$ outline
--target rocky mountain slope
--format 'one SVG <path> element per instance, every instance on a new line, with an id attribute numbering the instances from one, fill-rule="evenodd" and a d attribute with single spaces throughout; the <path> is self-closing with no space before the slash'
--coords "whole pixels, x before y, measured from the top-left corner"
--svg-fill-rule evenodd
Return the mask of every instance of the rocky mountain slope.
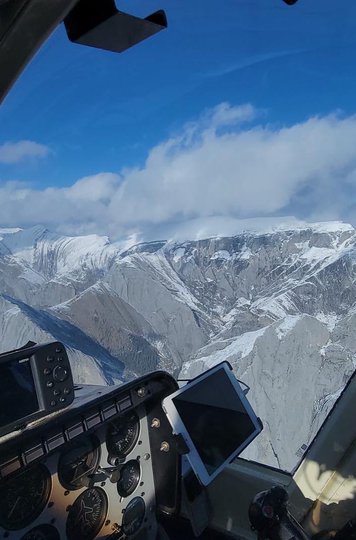
<path id="1" fill-rule="evenodd" d="M 30 339 L 39 342 L 54 338 L 63 341 L 69 349 L 76 380 L 113 383 L 160 367 L 188 379 L 222 360 L 229 360 L 238 376 L 251 387 L 249 398 L 265 425 L 264 434 L 245 452 L 248 457 L 287 469 L 294 467 L 303 448 L 312 438 L 355 368 L 356 337 L 356 232 L 350 225 L 339 223 L 289 226 L 266 232 L 240 234 L 233 237 L 181 242 L 150 242 L 126 248 L 96 235 L 70 238 L 54 234 L 43 228 L 0 230 L 0 337 L 3 351 L 23 344 Z"/>

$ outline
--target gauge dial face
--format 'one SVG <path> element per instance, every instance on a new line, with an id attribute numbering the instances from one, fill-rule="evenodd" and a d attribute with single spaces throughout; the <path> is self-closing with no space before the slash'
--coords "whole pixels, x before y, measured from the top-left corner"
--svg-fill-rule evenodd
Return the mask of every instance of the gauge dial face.
<path id="1" fill-rule="evenodd" d="M 57 529 L 51 525 L 47 524 L 43 524 L 32 529 L 25 534 L 20 540 L 60 540 L 60 536 Z"/>
<path id="2" fill-rule="evenodd" d="M 64 450 L 60 457 L 58 465 L 58 476 L 60 481 L 64 488 L 71 490 L 79 489 L 83 487 L 88 486 L 90 477 L 95 471 L 98 465 L 100 457 L 100 446 L 98 441 L 93 437 L 88 437 L 74 442 Z"/>
<path id="3" fill-rule="evenodd" d="M 129 454 L 136 444 L 139 434 L 139 418 L 135 412 L 129 412 L 118 419 L 110 425 L 107 436 L 107 447 L 109 454 L 119 457 L 123 457 Z"/>
<path id="4" fill-rule="evenodd" d="M 145 504 L 144 500 L 140 497 L 136 497 L 131 500 L 125 510 L 123 519 L 122 524 L 122 528 L 125 535 L 130 536 L 135 534 L 140 528 L 143 522 L 145 515 Z"/>
<path id="5" fill-rule="evenodd" d="M 41 465 L 36 466 L 25 470 L 20 474 L 6 482 L 0 489 L 0 525 L 4 528 L 10 530 L 17 530 L 29 525 L 32 521 L 38 517 L 46 505 L 50 493 L 51 485 L 51 477 L 49 472 L 45 466 Z"/>
<path id="6" fill-rule="evenodd" d="M 140 478 L 140 463 L 136 460 L 130 460 L 121 468 L 120 473 L 120 477 L 117 483 L 117 488 L 118 492 L 121 497 L 127 497 L 132 494 L 135 490 L 139 482 Z"/>
<path id="7" fill-rule="evenodd" d="M 70 508 L 66 525 L 67 540 L 91 540 L 95 538 L 104 524 L 106 518 L 108 507 L 107 498 L 105 492 L 100 488 L 90 488 L 81 493 Z"/>

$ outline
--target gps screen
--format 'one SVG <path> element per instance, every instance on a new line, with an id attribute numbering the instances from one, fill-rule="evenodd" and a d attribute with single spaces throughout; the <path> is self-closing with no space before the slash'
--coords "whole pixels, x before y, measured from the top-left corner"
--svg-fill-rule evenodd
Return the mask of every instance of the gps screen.
<path id="1" fill-rule="evenodd" d="M 39 407 L 29 358 L 24 360 L 8 362 L 0 364 L 0 428 L 4 427 L 20 418 L 23 418 L 37 411 Z"/>

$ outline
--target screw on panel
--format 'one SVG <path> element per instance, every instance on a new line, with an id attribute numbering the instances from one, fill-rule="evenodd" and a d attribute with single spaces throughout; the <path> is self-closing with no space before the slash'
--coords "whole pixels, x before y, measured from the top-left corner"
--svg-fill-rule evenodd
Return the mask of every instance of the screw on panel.
<path id="1" fill-rule="evenodd" d="M 143 397 L 146 395 L 146 389 L 145 387 L 141 387 L 137 389 L 137 395 L 142 398 Z"/>
<path id="2" fill-rule="evenodd" d="M 145 453 L 143 456 L 143 459 L 147 461 L 148 460 L 149 460 L 151 456 L 150 455 L 149 453 Z"/>
<path id="3" fill-rule="evenodd" d="M 170 446 L 168 442 L 164 441 L 161 443 L 160 450 L 160 451 L 167 452 L 169 452 L 170 448 Z"/>
<path id="4" fill-rule="evenodd" d="M 151 423 L 151 427 L 154 428 L 159 428 L 160 426 L 160 420 L 157 418 L 153 418 Z"/>

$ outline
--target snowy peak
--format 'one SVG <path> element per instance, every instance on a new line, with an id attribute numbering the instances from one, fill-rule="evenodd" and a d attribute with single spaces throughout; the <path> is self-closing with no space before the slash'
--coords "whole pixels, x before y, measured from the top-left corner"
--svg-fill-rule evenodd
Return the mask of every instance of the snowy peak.
<path id="1" fill-rule="evenodd" d="M 117 254 L 117 249 L 112 245 L 107 237 L 92 235 L 77 237 L 68 237 L 55 234 L 42 227 L 38 226 L 27 230 L 17 229 L 9 230 L 2 234 L 0 244 L 3 248 L 2 254 L 12 257 L 17 263 L 25 265 L 48 279 L 69 275 L 76 272 L 83 275 L 87 271 L 99 272 L 107 269 Z"/>
<path id="2" fill-rule="evenodd" d="M 39 225 L 40 226 L 35 226 L 28 229 L 2 229 L 3 232 L 1 241 L 8 249 L 13 255 L 17 255 L 26 259 L 26 254 L 32 250 L 36 244 L 39 239 L 49 232 L 46 228 Z"/>
<path id="3" fill-rule="evenodd" d="M 41 226 L 37 226 L 27 229 L 0 229 L 0 254 L 11 256 L 18 262 L 25 264 L 50 279 L 78 272 L 82 274 L 88 271 L 107 271 L 114 260 L 118 257 L 127 261 L 132 255 L 145 257 L 156 254 L 167 259 L 175 270 L 187 262 L 194 261 L 199 265 L 208 266 L 213 260 L 217 266 L 247 262 L 257 256 L 259 250 L 264 250 L 279 243 L 283 255 L 290 255 L 289 263 L 298 258 L 314 266 L 326 260 L 335 259 L 354 248 L 355 242 L 355 231 L 351 225 L 338 222 L 296 225 L 292 229 L 287 225 L 276 226 L 268 230 L 254 233 L 248 231 L 232 237 L 219 237 L 181 242 L 157 241 L 137 244 L 124 251 L 120 247 L 120 243 L 111 243 L 108 237 L 95 235 L 72 237 L 58 235 Z"/>
<path id="4" fill-rule="evenodd" d="M 251 306 L 250 311 L 254 313 L 264 312 L 274 320 L 287 314 L 296 314 L 300 312 L 298 302 L 293 297 L 296 288 L 312 286 L 316 286 L 319 272 L 330 272 L 341 260 L 348 266 L 347 257 L 354 255 L 356 237 L 354 228 L 337 223 L 334 224 L 319 224 L 292 231 L 288 230 L 256 235 L 249 233 L 227 238 L 216 238 L 180 243 L 153 243 L 140 245 L 138 256 L 148 264 L 165 259 L 192 295 L 196 306 L 205 306 L 210 314 L 214 313 L 224 323 L 232 320 L 234 308 L 240 310 L 242 304 Z"/>
<path id="5" fill-rule="evenodd" d="M 220 237 L 181 242 L 159 241 L 137 244 L 124 251 L 120 250 L 119 244 L 112 244 L 108 238 L 95 235 L 76 237 L 68 237 L 54 234 L 40 226 L 25 230 L 4 230 L 0 246 L 0 255 L 10 258 L 18 270 L 16 277 L 28 282 L 30 288 L 45 284 L 37 298 L 39 305 L 53 305 L 55 298 L 62 302 L 66 302 L 100 280 L 105 280 L 112 267 L 127 273 L 130 267 L 145 272 L 150 279 L 161 284 L 169 294 L 195 312 L 203 325 L 207 322 L 207 332 L 243 324 L 242 313 L 248 313 L 254 320 L 258 329 L 264 317 L 271 322 L 287 315 L 296 315 L 305 311 L 310 314 L 316 314 L 319 308 L 310 301 L 308 306 L 305 301 L 308 296 L 315 298 L 312 289 L 320 290 L 320 274 L 327 274 L 334 284 L 337 277 L 337 269 L 341 265 L 349 268 L 354 258 L 356 233 L 351 225 L 335 222 L 330 223 L 300 224 L 292 230 L 286 225 L 280 225 L 273 230 L 255 233 L 247 232 L 231 237 Z M 349 309 L 353 296 L 350 285 L 345 283 L 334 300 Z M 327 311 L 331 310 L 332 298 L 327 299 Z"/>

